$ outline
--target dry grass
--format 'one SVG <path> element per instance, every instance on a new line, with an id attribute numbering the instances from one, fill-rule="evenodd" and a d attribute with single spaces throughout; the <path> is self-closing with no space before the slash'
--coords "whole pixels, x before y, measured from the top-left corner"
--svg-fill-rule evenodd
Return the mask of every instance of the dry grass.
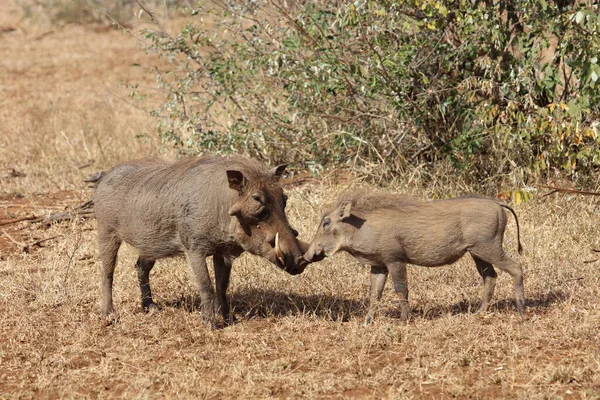
<path id="1" fill-rule="evenodd" d="M 598 198 L 559 196 L 538 199 L 517 207 L 526 251 L 520 258 L 526 269 L 527 314 L 522 320 L 514 307 L 512 285 L 507 274 L 500 273 L 491 312 L 479 315 L 471 312 L 480 299 L 481 283 L 473 263 L 467 258 L 450 267 L 431 269 L 410 267 L 409 280 L 413 318 L 409 324 L 401 323 L 389 283 L 374 325 L 362 327 L 368 286 L 368 269 L 343 254 L 310 266 L 304 274 L 292 278 L 260 258 L 245 256 L 236 261 L 229 293 L 239 324 L 217 331 L 205 330 L 197 313 L 198 301 L 189 283 L 184 259 L 162 260 L 153 271 L 152 284 L 161 312 L 150 315 L 141 312 L 136 277 L 132 267 L 136 254 L 128 247 L 122 249 L 115 279 L 115 304 L 120 318 L 108 327 L 99 317 L 97 263 L 94 220 L 12 232 L 21 239 L 60 236 L 26 255 L 8 241 L 0 242 L 0 398 L 161 397 L 231 398 L 235 397 L 386 398 L 500 398 L 600 398 L 599 263 L 590 248 L 600 248 Z M 0 25 L 14 24 L 18 30 L 2 34 L 0 50 L 2 100 L 0 134 L 0 219 L 18 217 L 33 211 L 43 213 L 83 201 L 92 194 L 80 181 L 92 172 L 129 158 L 157 153 L 157 142 L 133 139 L 137 133 L 151 132 L 153 124 L 144 113 L 129 106 L 112 94 L 127 95 L 116 84 L 131 79 L 151 86 L 150 77 L 129 65 L 145 57 L 132 39 L 119 33 L 69 25 L 46 34 L 33 26 L 20 26 L 15 15 L 1 11 Z M 289 218 L 305 239 L 316 229 L 321 207 L 344 188 L 331 185 L 308 185 L 290 189 Z M 512 222 L 506 236 L 506 247 L 515 254 L 515 230 Z M 414 196 L 428 195 L 411 186 Z"/>

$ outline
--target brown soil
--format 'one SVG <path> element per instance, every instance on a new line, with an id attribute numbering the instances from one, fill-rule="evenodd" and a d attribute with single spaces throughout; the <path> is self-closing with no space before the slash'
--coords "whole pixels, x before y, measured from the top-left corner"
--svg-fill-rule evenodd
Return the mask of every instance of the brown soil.
<path id="1" fill-rule="evenodd" d="M 197 293 L 189 283 L 185 259 L 160 260 L 152 273 L 152 290 L 161 311 L 148 315 L 141 310 L 133 249 L 123 245 L 115 275 L 114 294 L 117 313 L 109 321 L 99 317 L 98 261 L 94 220 L 73 220 L 47 226 L 14 219 L 69 210 L 92 197 L 81 180 L 123 160 L 159 154 L 154 122 L 142 111 L 121 100 L 129 97 L 121 81 L 154 87 L 153 75 L 132 64 L 149 61 L 136 40 L 118 31 L 92 26 L 44 26 L 21 19 L 19 1 L 0 7 L 0 133 L 0 247 L 0 398 L 394 398 L 421 398 L 600 399 L 600 287 L 597 255 L 590 250 L 600 248 L 600 208 L 595 198 L 559 193 L 514 206 L 519 217 L 525 254 L 517 256 L 514 224 L 509 225 L 504 247 L 525 266 L 526 316 L 522 319 L 515 310 L 510 276 L 499 273 L 490 313 L 474 314 L 481 295 L 481 282 L 472 261 L 466 257 L 452 266 L 432 269 L 409 266 L 411 322 L 400 322 L 394 292 L 388 284 L 373 325 L 362 326 L 369 285 L 369 270 L 347 255 L 339 254 L 309 266 L 302 275 L 291 277 L 261 258 L 245 255 L 234 262 L 229 296 L 239 323 L 216 331 L 206 330 L 199 317 Z M 308 172 L 284 181 L 289 198 L 287 215 L 302 239 L 311 239 L 324 204 L 361 179 L 343 172 L 317 183 Z M 54 239 L 23 251 L 23 246 L 50 237 Z M 411 194 L 428 198 L 428 190 L 420 187 Z M 405 192 L 400 182 L 387 190 Z M 135 139 L 137 134 L 149 134 L 146 140 Z"/>

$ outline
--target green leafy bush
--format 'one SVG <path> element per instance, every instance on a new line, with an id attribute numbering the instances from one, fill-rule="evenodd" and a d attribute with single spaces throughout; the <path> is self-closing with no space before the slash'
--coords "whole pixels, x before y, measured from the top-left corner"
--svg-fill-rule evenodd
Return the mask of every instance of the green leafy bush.
<path id="1" fill-rule="evenodd" d="M 243 152 L 269 161 L 291 161 L 314 170 L 343 166 L 385 178 L 412 171 L 431 172 L 441 169 L 460 175 L 468 182 L 490 185 L 519 184 L 558 171 L 577 179 L 590 179 L 600 164 L 598 129 L 600 94 L 596 86 L 599 78 L 600 22 L 597 6 L 577 6 L 538 0 L 491 1 L 483 2 L 437 0 L 328 2 L 312 0 L 289 7 L 276 1 L 201 2 L 191 12 L 190 20 L 176 37 L 160 29 L 143 31 L 150 51 L 155 51 L 169 61 L 169 68 L 156 68 L 158 80 L 168 97 L 153 113 L 161 118 L 160 134 L 165 144 L 179 149 L 182 153 L 215 152 Z"/>

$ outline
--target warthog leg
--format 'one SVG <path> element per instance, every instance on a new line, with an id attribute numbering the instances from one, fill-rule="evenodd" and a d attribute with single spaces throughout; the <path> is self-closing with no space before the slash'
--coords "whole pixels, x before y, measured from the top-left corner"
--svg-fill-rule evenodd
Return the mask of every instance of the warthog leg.
<path id="1" fill-rule="evenodd" d="M 513 260 L 504 254 L 503 254 L 502 258 L 493 265 L 498 268 L 509 273 L 513 279 L 514 287 L 516 298 L 516 305 L 519 312 L 523 317 L 525 306 L 524 295 L 523 272 L 520 263 Z"/>
<path id="2" fill-rule="evenodd" d="M 495 288 L 497 274 L 493 267 L 490 263 L 486 262 L 474 255 L 472 257 L 476 264 L 478 271 L 484 282 L 484 287 L 482 299 L 481 303 L 478 309 L 478 312 L 482 312 L 486 311 L 489 304 L 492 298 Z"/>
<path id="3" fill-rule="evenodd" d="M 146 259 L 139 257 L 136 263 L 136 268 L 138 276 L 138 281 L 140 286 L 142 307 L 145 310 L 151 311 L 157 307 L 153 301 L 149 280 L 149 276 L 150 272 L 154 266 L 156 260 L 150 259 Z"/>
<path id="4" fill-rule="evenodd" d="M 523 272 L 520 263 L 513 260 L 505 254 L 500 245 L 498 250 L 493 251 L 486 254 L 481 251 L 472 250 L 471 253 L 475 256 L 491 264 L 495 267 L 512 275 L 516 299 L 516 306 L 521 315 L 524 315 L 525 302 L 524 297 Z"/>
<path id="5" fill-rule="evenodd" d="M 406 263 L 395 263 L 397 264 L 388 265 L 388 269 L 390 273 L 393 283 L 395 292 L 400 298 L 400 302 L 401 320 L 408 320 L 410 313 L 408 299 L 408 292 L 407 272 Z"/>
<path id="6" fill-rule="evenodd" d="M 364 324 L 366 325 L 371 323 L 377 310 L 387 278 L 388 273 L 388 269 L 385 267 L 381 267 L 371 266 L 371 278 L 370 295 L 369 308 Z"/>
<path id="7" fill-rule="evenodd" d="M 225 323 L 229 324 L 233 322 L 230 318 L 230 308 L 226 294 L 229 283 L 232 264 L 232 260 L 223 256 L 222 254 L 215 254 L 213 258 L 216 286 L 216 294 L 219 306 L 219 309 Z"/>
<path id="8" fill-rule="evenodd" d="M 206 263 L 206 256 L 205 254 L 192 251 L 187 251 L 186 254 L 191 272 L 193 282 L 200 294 L 201 302 L 201 316 L 205 323 L 211 328 L 216 328 L 215 313 L 215 295 L 214 290 L 208 271 Z"/>
<path id="9" fill-rule="evenodd" d="M 101 289 L 102 293 L 101 308 L 101 314 L 105 317 L 114 312 L 112 296 L 113 277 L 117 261 L 117 256 L 121 241 L 114 233 L 103 230 L 99 225 L 98 232 L 99 251 L 101 260 L 101 268 L 100 272 L 101 278 Z"/>

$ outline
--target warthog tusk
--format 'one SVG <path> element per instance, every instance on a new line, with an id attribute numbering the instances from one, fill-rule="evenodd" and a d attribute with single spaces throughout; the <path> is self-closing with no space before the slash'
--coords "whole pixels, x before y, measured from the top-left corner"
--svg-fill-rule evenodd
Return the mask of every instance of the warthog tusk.
<path id="1" fill-rule="evenodd" d="M 277 231 L 275 238 L 275 248 L 276 256 L 279 262 L 283 265 L 285 265 L 283 252 L 280 250 L 279 243 L 279 238 L 278 240 L 279 235 Z"/>

